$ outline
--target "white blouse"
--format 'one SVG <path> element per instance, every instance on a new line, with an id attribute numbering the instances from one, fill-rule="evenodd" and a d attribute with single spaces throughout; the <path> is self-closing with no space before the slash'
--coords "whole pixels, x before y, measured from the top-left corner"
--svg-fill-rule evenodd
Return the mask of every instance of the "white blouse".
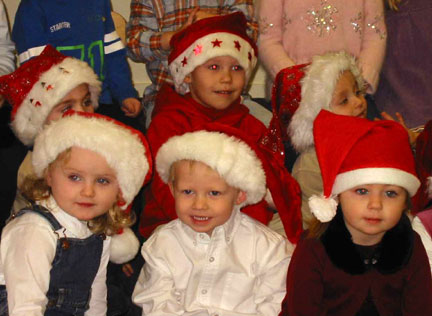
<path id="1" fill-rule="evenodd" d="M 81 221 L 65 212 L 57 206 L 55 201 L 52 197 L 40 204 L 49 209 L 57 220 L 66 230 L 61 229 L 54 233 L 52 227 L 46 219 L 35 213 L 26 213 L 12 220 L 3 230 L 1 237 L 0 252 L 1 256 L 0 269 L 0 284 L 7 284 L 9 316 L 20 315 L 44 315 L 47 299 L 46 294 L 49 288 L 51 264 L 55 256 L 58 236 L 84 239 L 92 235 L 85 222 Z M 109 247 L 111 238 L 107 237 L 103 245 L 103 250 L 99 269 L 92 285 L 92 292 L 89 310 L 84 314 L 93 316 L 106 315 L 107 306 L 106 301 L 107 290 L 106 285 L 106 271 L 109 258 Z"/>
<path id="2" fill-rule="evenodd" d="M 281 304 L 286 292 L 286 275 L 293 248 L 286 238 L 237 210 L 234 210 L 233 215 L 224 225 L 215 228 L 211 237 L 204 233 L 197 233 L 177 219 L 158 228 L 142 247 L 142 254 L 145 260 L 145 264 L 141 272 L 133 294 L 133 302 L 143 308 L 143 315 L 212 315 L 216 316 L 253 315 L 277 316 L 281 309 Z"/>
<path id="3" fill-rule="evenodd" d="M 422 223 L 420 219 L 416 216 L 413 220 L 412 222 L 412 226 L 415 231 L 420 235 L 422 242 L 426 250 L 427 255 L 429 260 L 429 263 L 431 267 L 431 273 L 432 271 L 432 239 L 428 232 Z"/>

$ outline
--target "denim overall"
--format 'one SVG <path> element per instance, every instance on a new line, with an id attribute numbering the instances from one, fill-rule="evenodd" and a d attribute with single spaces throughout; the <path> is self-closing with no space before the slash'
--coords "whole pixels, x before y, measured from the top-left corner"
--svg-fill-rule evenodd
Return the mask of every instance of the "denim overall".
<path id="1" fill-rule="evenodd" d="M 84 315 L 85 311 L 88 310 L 91 296 L 91 287 L 100 265 L 100 260 L 102 255 L 104 235 L 92 235 L 85 239 L 69 238 L 62 233 L 56 232 L 63 228 L 51 213 L 40 205 L 33 205 L 33 209 L 22 209 L 16 216 L 29 212 L 36 212 L 48 220 L 58 238 L 55 255 L 50 273 L 50 279 L 49 288 L 47 294 L 48 301 L 44 315 L 49 316 Z"/>

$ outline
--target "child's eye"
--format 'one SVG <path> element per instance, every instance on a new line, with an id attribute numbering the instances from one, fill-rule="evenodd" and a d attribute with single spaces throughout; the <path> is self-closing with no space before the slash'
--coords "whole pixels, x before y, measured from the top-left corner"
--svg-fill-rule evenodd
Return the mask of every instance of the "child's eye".
<path id="1" fill-rule="evenodd" d="M 192 190 L 188 189 L 184 189 L 186 190 L 182 190 L 182 193 L 186 195 L 188 195 L 192 194 Z"/>
<path id="2" fill-rule="evenodd" d="M 80 176 L 75 174 L 72 174 L 68 176 L 68 180 L 69 179 L 73 181 L 77 181 L 81 180 Z"/>
<path id="3" fill-rule="evenodd" d="M 235 65 L 231 68 L 235 71 L 239 71 L 243 70 L 243 67 L 240 65 Z"/>
<path id="4" fill-rule="evenodd" d="M 208 69 L 213 70 L 218 70 L 219 68 L 219 66 L 215 64 L 213 64 L 209 66 Z"/>
<path id="5" fill-rule="evenodd" d="M 368 192 L 368 190 L 364 188 L 359 188 L 355 190 L 356 193 L 360 195 L 366 195 Z"/>
<path id="6" fill-rule="evenodd" d="M 339 103 L 343 105 L 344 105 L 348 103 L 348 99 L 346 98 L 345 98 Z"/>
<path id="7" fill-rule="evenodd" d="M 83 103 L 83 106 L 86 107 L 92 106 L 92 102 L 90 98 L 86 99 L 85 99 Z"/>
<path id="8" fill-rule="evenodd" d="M 355 92 L 355 93 L 357 97 L 363 96 L 364 95 L 364 91 L 359 89 Z"/>
<path id="9" fill-rule="evenodd" d="M 385 192 L 386 196 L 390 198 L 397 197 L 398 195 L 398 193 L 396 191 L 390 190 Z"/>
<path id="10" fill-rule="evenodd" d="M 73 108 L 73 106 L 71 105 L 67 105 L 65 106 L 61 109 L 61 113 L 64 113 L 69 110 Z"/>
<path id="11" fill-rule="evenodd" d="M 214 191 L 210 191 L 209 194 L 211 196 L 217 196 L 221 195 L 221 192 L 219 191 L 212 190 Z"/>
<path id="12" fill-rule="evenodd" d="M 110 182 L 111 181 L 105 178 L 98 178 L 97 181 L 97 183 L 105 185 L 105 184 L 109 184 Z"/>

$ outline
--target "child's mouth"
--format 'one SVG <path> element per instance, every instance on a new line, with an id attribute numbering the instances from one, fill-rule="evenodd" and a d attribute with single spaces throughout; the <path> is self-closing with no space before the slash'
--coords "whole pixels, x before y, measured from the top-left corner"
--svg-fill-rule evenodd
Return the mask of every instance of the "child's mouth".
<path id="1" fill-rule="evenodd" d="M 209 217 L 199 216 L 192 216 L 192 218 L 196 221 L 205 221 L 209 220 Z"/>

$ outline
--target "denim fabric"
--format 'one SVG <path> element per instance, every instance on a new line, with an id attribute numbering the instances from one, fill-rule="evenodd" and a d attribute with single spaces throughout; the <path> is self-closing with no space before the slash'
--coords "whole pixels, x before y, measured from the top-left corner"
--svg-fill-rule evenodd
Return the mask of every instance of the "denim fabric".
<path id="1" fill-rule="evenodd" d="M 7 293 L 5 285 L 0 285 L 0 316 L 7 316 L 9 315 L 8 310 L 7 297 Z"/>
<path id="2" fill-rule="evenodd" d="M 92 235 L 85 239 L 69 238 L 66 236 L 60 236 L 57 242 L 56 253 L 50 273 L 50 282 L 47 294 L 48 301 L 44 315 L 49 316 L 83 315 L 88 308 L 91 296 L 91 287 L 98 270 L 103 249 L 103 242 L 104 236 L 98 235 Z M 32 209 L 25 209 L 16 214 L 19 216 L 27 212 L 36 212 L 48 220 L 55 232 L 63 227 L 60 224 L 49 211 L 38 205 L 34 205 Z"/>

